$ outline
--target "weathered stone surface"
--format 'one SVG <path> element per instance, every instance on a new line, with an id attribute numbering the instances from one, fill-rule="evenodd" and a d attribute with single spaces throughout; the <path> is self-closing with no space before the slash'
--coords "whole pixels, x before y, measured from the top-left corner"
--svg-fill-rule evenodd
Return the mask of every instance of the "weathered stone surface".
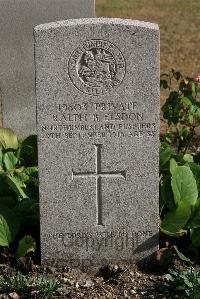
<path id="1" fill-rule="evenodd" d="M 37 121 L 39 140 L 40 197 L 41 219 L 41 244 L 43 261 L 54 261 L 62 264 L 71 263 L 75 266 L 94 265 L 123 260 L 130 262 L 149 255 L 158 247 L 158 230 L 159 208 L 158 192 L 159 112 L 159 30 L 156 24 L 120 19 L 80 19 L 40 25 L 35 28 L 35 43 L 37 110 Z"/>
<path id="2" fill-rule="evenodd" d="M 94 0 L 0 0 L 0 85 L 0 102 L 3 101 L 3 126 L 13 128 L 18 135 L 27 135 L 36 133 L 36 113 L 35 90 L 34 52 L 33 33 L 33 27 L 38 24 L 71 18 L 90 17 L 94 17 Z"/>

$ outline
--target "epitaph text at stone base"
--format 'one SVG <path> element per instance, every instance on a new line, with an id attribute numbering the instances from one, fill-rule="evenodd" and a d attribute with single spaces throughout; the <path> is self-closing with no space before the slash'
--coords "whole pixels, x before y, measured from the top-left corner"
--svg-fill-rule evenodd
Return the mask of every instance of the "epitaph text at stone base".
<path id="1" fill-rule="evenodd" d="M 79 19 L 41 25 L 35 28 L 35 47 L 38 139 L 39 151 L 41 234 L 42 262 L 54 262 L 64 265 L 68 263 L 79 266 L 87 265 L 92 266 L 110 262 L 125 260 L 131 262 L 150 255 L 158 248 L 159 194 L 158 158 L 159 154 L 159 30 L 157 25 L 138 21 L 115 19 Z"/>

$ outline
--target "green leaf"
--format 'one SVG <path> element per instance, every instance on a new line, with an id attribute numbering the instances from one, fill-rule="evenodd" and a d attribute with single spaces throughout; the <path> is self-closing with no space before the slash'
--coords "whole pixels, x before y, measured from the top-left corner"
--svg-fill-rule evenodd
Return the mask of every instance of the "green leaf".
<path id="1" fill-rule="evenodd" d="M 192 215 L 188 225 L 191 228 L 200 228 L 200 199 L 198 199 L 196 204 L 195 205 L 192 210 Z"/>
<path id="2" fill-rule="evenodd" d="M 24 172 L 27 174 L 25 175 L 32 176 L 36 177 L 38 173 L 38 167 L 36 166 L 34 167 L 29 167 L 25 168 Z"/>
<path id="3" fill-rule="evenodd" d="M 194 118 L 193 115 L 189 114 L 187 117 L 188 121 L 188 122 L 191 126 L 194 122 Z M 191 160 L 191 162 L 192 162 L 192 161 Z"/>
<path id="4" fill-rule="evenodd" d="M 191 262 L 191 260 L 178 250 L 177 246 L 173 246 L 173 248 L 174 248 L 176 253 L 181 260 L 185 262 Z"/>
<path id="5" fill-rule="evenodd" d="M 21 172 L 17 172 L 18 179 L 21 181 L 23 187 L 24 185 L 25 187 L 25 183 L 28 182 L 30 177 L 29 176 L 26 172 L 26 171 L 25 167 Z"/>
<path id="6" fill-rule="evenodd" d="M 200 106 L 198 102 L 198 107 L 196 104 L 195 109 L 196 107 L 194 115 L 196 120 L 196 122 L 200 123 Z"/>
<path id="7" fill-rule="evenodd" d="M 184 97 L 180 99 L 180 102 L 184 105 L 188 106 L 192 106 L 192 103 L 190 99 L 186 97 Z"/>
<path id="8" fill-rule="evenodd" d="M 198 190 L 199 195 L 200 197 L 200 165 L 199 165 L 195 163 L 189 163 L 189 166 L 196 180 L 196 182 Z"/>
<path id="9" fill-rule="evenodd" d="M 178 165 L 176 161 L 174 161 L 176 160 L 172 158 L 171 160 L 170 158 L 170 170 L 171 176 L 173 174 Z"/>
<path id="10" fill-rule="evenodd" d="M 0 245 L 3 246 L 9 246 L 9 244 L 13 241 L 15 237 L 18 232 L 19 228 L 19 223 L 13 212 L 11 210 L 4 206 L 0 206 Z"/>
<path id="11" fill-rule="evenodd" d="M 17 149 L 18 147 L 18 140 L 16 135 L 11 129 L 5 128 L 0 128 L 0 149 Z"/>
<path id="12" fill-rule="evenodd" d="M 191 247 L 200 247 L 200 228 L 195 228 L 197 229 L 191 229 L 190 231 L 190 235 L 192 242 Z"/>
<path id="13" fill-rule="evenodd" d="M 161 201 L 160 206 L 161 204 L 161 209 L 165 206 L 166 206 L 171 210 L 175 208 L 174 200 L 174 196 L 171 185 L 171 176 L 169 175 L 165 175 L 163 179 L 162 185 L 161 187 L 161 191 L 160 196 L 161 194 Z"/>
<path id="14" fill-rule="evenodd" d="M 196 91 L 196 86 L 194 82 L 190 82 L 190 83 L 192 87 L 192 92 L 195 93 Z"/>
<path id="15" fill-rule="evenodd" d="M 14 153 L 10 151 L 8 152 L 6 152 L 3 157 L 3 162 L 6 169 L 7 170 L 14 169 L 18 162 L 18 160 Z"/>
<path id="16" fill-rule="evenodd" d="M 173 152 L 172 149 L 168 146 L 164 146 L 162 145 L 160 149 L 160 167 L 162 168 L 169 160 Z"/>
<path id="17" fill-rule="evenodd" d="M 172 235 L 173 235 L 181 231 L 187 223 L 191 215 L 191 210 L 190 205 L 186 202 L 183 201 L 179 203 L 178 207 L 174 210 L 168 213 L 164 218 L 161 225 L 161 231 L 167 234 Z"/>
<path id="18" fill-rule="evenodd" d="M 185 154 L 183 157 L 183 160 L 186 162 L 195 162 L 193 160 L 193 156 L 189 154 Z"/>
<path id="19" fill-rule="evenodd" d="M 27 198 L 27 196 L 24 191 L 23 188 L 25 188 L 25 184 L 22 181 L 19 176 L 15 175 L 15 176 L 11 174 L 10 174 L 6 176 L 6 180 L 9 185 L 14 192 L 17 193 L 17 194 L 20 198 L 25 199 Z"/>
<path id="20" fill-rule="evenodd" d="M 3 154 L 1 148 L 0 151 L 0 172 L 3 171 Z"/>
<path id="21" fill-rule="evenodd" d="M 198 191 L 196 181 L 192 172 L 189 167 L 185 166 L 178 166 L 175 170 L 172 175 L 172 188 L 174 193 L 175 203 L 177 204 L 181 201 L 185 201 L 189 204 L 194 206 L 196 202 L 198 197 Z"/>
<path id="22" fill-rule="evenodd" d="M 19 245 L 16 255 L 17 258 L 23 257 L 26 254 L 30 252 L 34 252 L 36 249 L 36 244 L 34 240 L 31 236 L 26 235 L 19 241 Z"/>

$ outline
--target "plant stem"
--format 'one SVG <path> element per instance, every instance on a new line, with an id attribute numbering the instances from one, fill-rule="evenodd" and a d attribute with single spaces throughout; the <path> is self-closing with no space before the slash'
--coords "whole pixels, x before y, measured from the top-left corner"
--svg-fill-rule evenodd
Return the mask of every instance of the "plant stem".
<path id="1" fill-rule="evenodd" d="M 193 125 L 191 133 L 191 135 L 186 146 L 185 147 L 184 153 L 185 155 L 187 151 L 193 138 L 195 134 L 195 126 Z"/>

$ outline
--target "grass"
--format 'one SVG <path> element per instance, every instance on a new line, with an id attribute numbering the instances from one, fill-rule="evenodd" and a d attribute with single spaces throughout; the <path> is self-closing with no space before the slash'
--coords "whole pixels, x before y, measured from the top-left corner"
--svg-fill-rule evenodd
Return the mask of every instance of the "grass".
<path id="1" fill-rule="evenodd" d="M 166 276 L 167 283 L 164 284 L 168 287 L 172 289 L 176 293 L 181 295 L 182 294 L 181 298 L 198 299 L 200 299 L 200 272 L 196 271 L 192 268 L 185 271 L 180 272 L 182 271 L 171 270 Z"/>
<path id="2" fill-rule="evenodd" d="M 55 279 L 48 279 L 44 277 L 32 277 L 26 276 L 22 274 L 19 272 L 14 272 L 4 276 L 0 276 L 0 294 L 4 293 L 8 293 L 15 292 L 24 296 L 23 298 L 28 298 L 26 299 L 35 298 L 43 298 L 48 299 L 57 298 L 61 298 L 63 293 L 65 292 L 64 288 L 62 286 L 61 282 Z"/>
<path id="3" fill-rule="evenodd" d="M 200 0 L 96 0 L 96 12 L 97 16 L 112 17 L 128 18 L 152 22 L 154 22 L 158 24 L 160 28 L 161 40 L 161 73 L 166 72 L 173 68 L 173 69 L 181 71 L 186 76 L 196 76 L 200 71 L 200 53 L 199 49 L 200 31 Z"/>

